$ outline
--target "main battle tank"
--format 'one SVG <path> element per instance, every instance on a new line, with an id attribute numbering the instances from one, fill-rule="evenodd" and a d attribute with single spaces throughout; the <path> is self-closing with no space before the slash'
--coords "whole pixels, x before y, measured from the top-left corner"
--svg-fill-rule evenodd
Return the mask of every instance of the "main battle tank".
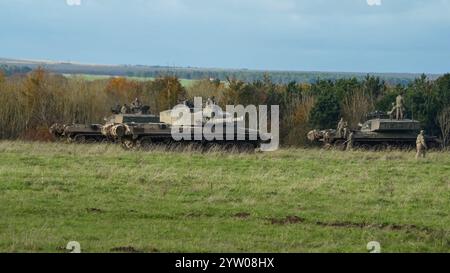
<path id="1" fill-rule="evenodd" d="M 161 112 L 159 117 L 153 116 L 148 120 L 141 119 L 134 122 L 126 122 L 127 116 L 123 116 L 124 120 L 118 120 L 103 127 L 102 133 L 107 137 L 115 141 L 121 142 L 124 148 L 129 149 L 139 147 L 143 148 L 148 147 L 154 144 L 162 144 L 167 145 L 175 143 L 184 143 L 206 144 L 225 145 L 225 147 L 235 147 L 249 149 L 254 149 L 264 142 L 259 131 L 238 127 L 237 122 L 242 120 L 242 118 L 233 118 L 228 113 L 217 111 L 213 111 L 210 106 L 201 111 L 194 112 L 193 109 L 185 109 L 187 119 L 182 119 L 174 115 L 172 110 Z M 216 124 L 224 125 L 231 124 L 234 126 L 233 140 L 227 140 L 226 130 L 223 131 L 222 140 L 207 141 L 211 135 L 203 134 L 201 139 L 195 137 L 195 133 L 199 131 L 203 132 L 203 128 L 208 123 L 209 125 Z M 174 126 L 188 135 L 190 139 L 177 140 L 173 138 L 172 131 Z M 219 113 L 219 115 L 213 117 L 212 113 Z M 266 135 L 264 139 L 269 139 Z M 250 136 L 256 136 L 254 139 Z"/>
<path id="2" fill-rule="evenodd" d="M 321 142 L 328 147 L 332 146 L 343 149 L 351 142 L 352 147 L 357 148 L 381 150 L 389 147 L 402 148 L 411 148 L 415 146 L 417 137 L 420 131 L 421 127 L 418 121 L 410 119 L 397 120 L 384 116 L 379 116 L 368 120 L 365 123 L 361 124 L 357 130 L 349 131 L 341 136 L 340 137 L 337 131 L 333 129 L 323 130 L 314 130 L 308 133 L 307 138 L 313 142 Z M 426 136 L 428 147 L 435 148 L 439 146 L 439 140 L 433 136 Z"/>

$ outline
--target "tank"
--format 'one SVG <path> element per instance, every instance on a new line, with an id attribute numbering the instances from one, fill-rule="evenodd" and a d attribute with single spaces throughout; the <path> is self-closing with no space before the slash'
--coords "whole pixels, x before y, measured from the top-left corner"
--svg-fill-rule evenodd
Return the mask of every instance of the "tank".
<path id="1" fill-rule="evenodd" d="M 127 149 L 140 148 L 147 148 L 153 145 L 158 144 L 168 145 L 175 144 L 199 144 L 203 146 L 207 146 L 212 144 L 222 146 L 228 148 L 235 147 L 241 149 L 255 149 L 263 142 L 261 135 L 257 130 L 253 130 L 246 128 L 241 128 L 237 125 L 238 121 L 242 121 L 242 118 L 232 118 L 229 114 L 224 112 L 215 117 L 211 116 L 212 110 L 207 107 L 204 110 L 195 112 L 191 109 L 186 111 L 191 111 L 186 115 L 189 119 L 183 121 L 173 115 L 171 110 L 161 112 L 159 116 L 145 116 L 133 122 L 129 122 L 131 117 L 126 115 L 122 117 L 118 116 L 116 120 L 104 126 L 102 132 L 106 137 L 116 141 L 121 142 L 123 147 Z M 203 135 L 201 139 L 195 139 L 194 132 L 202 131 L 207 121 L 209 125 L 216 124 L 232 124 L 235 128 L 233 138 L 235 140 L 227 140 L 226 130 L 223 130 L 222 140 L 207 141 L 209 135 Z M 172 128 L 175 126 L 190 136 L 190 140 L 175 140 L 172 136 Z M 256 136 L 255 140 L 249 136 Z M 264 139 L 268 139 L 266 135 Z M 244 139 L 238 141 L 236 139 Z"/>
<path id="2" fill-rule="evenodd" d="M 137 124 L 158 121 L 159 117 L 148 114 L 150 107 L 141 105 L 137 98 L 131 105 L 131 107 L 127 107 L 123 110 L 126 114 L 121 114 L 122 108 L 118 105 L 110 109 L 113 115 L 108 118 L 105 118 L 105 124 L 79 124 L 75 123 L 69 124 L 64 124 L 56 123 L 49 128 L 50 133 L 57 139 L 64 140 L 71 142 L 85 143 L 86 142 L 95 142 L 112 141 L 116 138 L 110 135 L 111 128 L 119 124 Z M 115 129 L 120 130 L 120 128 L 116 128 Z"/>
<path id="3" fill-rule="evenodd" d="M 50 133 L 56 138 L 62 140 L 66 140 L 69 142 L 87 143 L 94 142 L 100 142 L 105 140 L 105 136 L 101 132 L 102 128 L 102 124 L 92 124 L 88 125 L 84 124 L 71 124 L 67 125 L 59 124 L 54 124 L 49 128 Z"/>
<path id="4" fill-rule="evenodd" d="M 333 146 L 341 149 L 345 149 L 351 141 L 352 147 L 357 148 L 381 150 L 391 147 L 400 148 L 411 148 L 415 146 L 417 137 L 421 129 L 419 121 L 410 119 L 397 120 L 388 118 L 384 116 L 379 116 L 368 120 L 359 126 L 358 130 L 349 130 L 342 135 L 344 136 L 339 136 L 338 131 L 333 129 L 323 130 L 314 130 L 308 133 L 307 138 L 313 142 L 321 142 L 327 147 Z M 437 137 L 431 136 L 426 136 L 427 145 L 431 148 L 436 148 L 440 145 Z"/>

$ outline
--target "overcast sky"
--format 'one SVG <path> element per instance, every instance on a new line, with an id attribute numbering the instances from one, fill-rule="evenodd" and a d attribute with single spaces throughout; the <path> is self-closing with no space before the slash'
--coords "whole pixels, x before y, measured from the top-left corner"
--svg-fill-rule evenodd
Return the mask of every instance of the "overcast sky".
<path id="1" fill-rule="evenodd" d="M 372 72 L 420 72 L 435 73 L 450 72 L 450 0 L 126 0 L 0 0 L 0 57 L 74 61 L 90 63 L 163 65 L 281 70 Z"/>

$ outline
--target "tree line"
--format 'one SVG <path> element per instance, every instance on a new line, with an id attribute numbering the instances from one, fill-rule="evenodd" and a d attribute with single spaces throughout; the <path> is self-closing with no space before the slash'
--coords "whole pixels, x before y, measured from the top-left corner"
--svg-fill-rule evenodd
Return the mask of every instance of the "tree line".
<path id="1" fill-rule="evenodd" d="M 266 74 L 270 75 L 272 82 L 279 84 L 287 84 L 291 82 L 306 83 L 314 83 L 321 79 L 335 80 L 353 78 L 363 81 L 367 74 L 361 73 L 329 72 L 295 71 L 268 71 L 245 69 L 231 69 L 209 68 L 185 67 L 157 66 L 131 65 L 119 65 L 115 66 L 101 65 L 88 65 L 68 63 L 45 63 L 41 64 L 35 63 L 22 62 L 15 64 L 2 65 L 4 70 L 23 72 L 30 72 L 26 70 L 38 68 L 40 66 L 53 73 L 68 74 L 110 75 L 113 76 L 155 78 L 170 76 L 182 79 L 197 80 L 214 78 L 225 82 L 228 77 L 246 82 L 263 81 Z M 415 74 L 399 73 L 381 73 L 373 75 L 387 82 L 387 84 L 394 85 L 400 84 L 405 86 L 412 82 L 419 75 Z M 436 79 L 439 75 L 429 75 L 432 79 Z"/>
<path id="2" fill-rule="evenodd" d="M 150 106 L 150 111 L 155 114 L 171 108 L 184 100 L 191 100 L 197 96 L 205 98 L 214 97 L 216 102 L 223 107 L 230 104 L 255 105 L 280 105 L 280 135 L 282 144 L 286 146 L 307 146 L 306 134 L 309 130 L 335 128 L 340 117 L 344 117 L 353 129 L 364 120 L 367 113 L 377 110 L 390 111 L 397 95 L 402 94 L 405 99 L 407 117 L 419 120 L 428 134 L 441 136 L 443 140 L 448 141 L 450 130 L 450 74 L 443 75 L 434 81 L 423 75 L 406 85 L 401 84 L 393 85 L 375 76 L 368 75 L 362 79 L 354 78 L 331 80 L 318 80 L 313 83 L 300 83 L 292 81 L 286 84 L 276 83 L 267 74 L 260 80 L 249 82 L 234 78 L 228 78 L 224 81 L 206 79 L 197 81 L 186 87 L 182 86 L 178 78 L 171 76 L 158 77 L 150 81 L 138 81 L 120 77 L 90 81 L 80 78 L 67 78 L 61 75 L 48 72 L 40 67 L 26 74 L 8 75 L 0 70 L 0 138 L 7 139 L 23 138 L 28 139 L 47 139 L 48 127 L 55 123 L 103 123 L 106 116 L 110 115 L 112 107 L 128 103 L 137 97 L 145 104 Z"/>

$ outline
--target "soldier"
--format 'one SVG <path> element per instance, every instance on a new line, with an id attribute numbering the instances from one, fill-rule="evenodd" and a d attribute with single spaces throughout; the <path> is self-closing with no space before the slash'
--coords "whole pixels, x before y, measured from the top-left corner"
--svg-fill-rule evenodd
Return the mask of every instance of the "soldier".
<path id="1" fill-rule="evenodd" d="M 396 119 L 399 120 L 403 120 L 404 116 L 404 100 L 402 95 L 401 94 L 397 96 L 396 101 Z"/>
<path id="2" fill-rule="evenodd" d="M 342 138 L 344 133 L 344 128 L 345 122 L 343 118 L 341 118 L 338 124 L 337 129 L 337 138 Z"/>
<path id="3" fill-rule="evenodd" d="M 349 133 L 350 132 L 348 127 L 348 123 L 345 121 L 343 125 L 343 133 L 342 137 L 346 139 L 348 137 Z"/>
<path id="4" fill-rule="evenodd" d="M 131 103 L 131 109 L 133 113 L 137 113 L 141 111 L 142 105 L 138 98 L 134 98 L 136 99 Z"/>
<path id="5" fill-rule="evenodd" d="M 417 149 L 416 159 L 418 159 L 421 157 L 425 158 L 426 154 L 426 151 L 428 148 L 426 144 L 425 137 L 425 132 L 422 130 L 418 136 L 416 141 L 416 145 Z"/>
<path id="6" fill-rule="evenodd" d="M 388 116 L 389 115 L 391 120 L 394 119 L 394 115 L 396 114 L 397 107 L 395 103 L 392 103 L 392 110 L 388 112 Z"/>
<path id="7" fill-rule="evenodd" d="M 129 109 L 127 105 L 128 104 L 124 104 L 121 108 L 121 114 L 128 114 L 129 113 Z"/>
<path id="8" fill-rule="evenodd" d="M 212 106 L 214 104 L 212 99 L 210 98 L 208 98 L 206 102 L 206 106 Z"/>
<path id="9" fill-rule="evenodd" d="M 348 134 L 347 145 L 346 149 L 349 151 L 352 151 L 353 149 L 354 134 L 353 131 L 350 131 L 349 136 Z"/>
<path id="10" fill-rule="evenodd" d="M 139 99 L 138 98 L 134 98 L 136 99 L 132 102 L 131 106 L 137 108 L 143 107 L 142 106 L 142 105 Z"/>
<path id="11" fill-rule="evenodd" d="M 115 105 L 115 106 L 111 108 L 111 112 L 114 114 L 119 114 L 121 110 L 121 106 L 118 104 Z"/>
<path id="12" fill-rule="evenodd" d="M 330 131 L 327 130 L 324 134 L 323 139 L 324 139 L 324 143 L 329 144 L 330 144 L 331 140 L 331 135 Z"/>

